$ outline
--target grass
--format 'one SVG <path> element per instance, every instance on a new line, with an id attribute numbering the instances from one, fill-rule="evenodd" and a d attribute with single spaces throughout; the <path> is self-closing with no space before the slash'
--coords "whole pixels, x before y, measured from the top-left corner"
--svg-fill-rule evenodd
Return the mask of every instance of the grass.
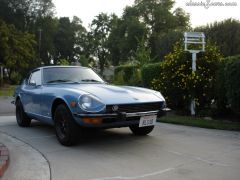
<path id="1" fill-rule="evenodd" d="M 240 122 L 235 122 L 219 120 L 207 120 L 203 118 L 197 118 L 189 116 L 182 116 L 172 115 L 168 115 L 163 117 L 157 120 L 160 122 L 176 124 L 184 125 L 189 126 L 199 127 L 212 129 L 229 130 L 240 131 Z"/>
<path id="2" fill-rule="evenodd" d="M 7 86 L 0 87 L 0 96 L 13 96 L 14 90 L 15 92 L 16 85 L 5 85 Z"/>

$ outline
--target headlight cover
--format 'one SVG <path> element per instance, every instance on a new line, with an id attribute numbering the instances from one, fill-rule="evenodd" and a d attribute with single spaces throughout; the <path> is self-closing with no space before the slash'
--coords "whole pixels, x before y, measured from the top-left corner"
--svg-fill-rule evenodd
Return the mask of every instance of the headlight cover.
<path id="1" fill-rule="evenodd" d="M 79 99 L 79 105 L 82 110 L 88 112 L 99 112 L 101 111 L 105 108 L 105 104 L 103 103 L 97 98 L 91 95 L 87 94 L 80 96 Z"/>

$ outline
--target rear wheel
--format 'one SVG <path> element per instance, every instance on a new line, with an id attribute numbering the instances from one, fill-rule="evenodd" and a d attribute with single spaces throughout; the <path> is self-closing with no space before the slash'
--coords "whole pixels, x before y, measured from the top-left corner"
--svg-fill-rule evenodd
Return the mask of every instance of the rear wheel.
<path id="1" fill-rule="evenodd" d="M 61 144 L 65 146 L 69 146 L 74 145 L 77 141 L 78 130 L 80 129 L 73 118 L 71 113 L 67 106 L 63 104 L 59 104 L 55 111 L 54 117 L 55 127 L 55 132 L 58 140 Z"/>
<path id="2" fill-rule="evenodd" d="M 29 127 L 31 123 L 31 120 L 24 111 L 23 106 L 20 100 L 17 100 L 16 103 L 16 116 L 17 124 L 22 127 Z"/>
<path id="3" fill-rule="evenodd" d="M 134 133 L 132 134 L 139 135 L 146 135 L 150 133 L 154 128 L 154 126 L 139 127 L 138 125 L 131 125 L 133 126 L 129 126 L 130 130 Z"/>

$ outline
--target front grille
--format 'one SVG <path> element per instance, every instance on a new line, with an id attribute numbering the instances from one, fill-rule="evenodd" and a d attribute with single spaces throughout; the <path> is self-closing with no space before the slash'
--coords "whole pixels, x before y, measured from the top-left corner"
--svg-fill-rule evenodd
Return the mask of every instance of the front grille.
<path id="1" fill-rule="evenodd" d="M 118 111 L 116 112 L 124 112 L 129 113 L 140 112 L 153 111 L 160 110 L 163 106 L 163 102 L 157 102 L 153 103 L 147 103 L 131 104 L 122 104 L 118 105 L 116 104 L 118 107 Z M 114 112 L 112 107 L 116 105 L 107 105 L 106 108 L 106 112 L 108 113 L 112 113 Z"/>

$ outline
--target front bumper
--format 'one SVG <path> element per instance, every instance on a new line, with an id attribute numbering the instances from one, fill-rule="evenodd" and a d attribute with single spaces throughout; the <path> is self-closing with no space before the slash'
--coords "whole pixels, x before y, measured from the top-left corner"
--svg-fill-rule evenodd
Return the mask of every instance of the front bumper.
<path id="1" fill-rule="evenodd" d="M 117 113 L 101 114 L 73 114 L 75 119 L 80 126 L 88 127 L 103 128 L 123 127 L 127 127 L 131 125 L 135 125 L 139 124 L 140 117 L 142 116 L 157 115 L 157 117 L 160 117 L 165 115 L 170 109 L 166 108 L 163 108 L 165 109 L 155 111 L 139 112 L 129 113 L 121 112 Z M 82 119 L 84 118 L 102 118 L 102 123 L 100 124 L 94 124 L 84 123 Z"/>

